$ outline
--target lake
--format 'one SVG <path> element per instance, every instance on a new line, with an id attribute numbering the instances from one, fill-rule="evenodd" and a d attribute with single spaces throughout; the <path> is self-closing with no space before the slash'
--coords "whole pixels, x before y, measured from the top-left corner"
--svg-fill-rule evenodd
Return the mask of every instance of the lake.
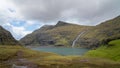
<path id="1" fill-rule="evenodd" d="M 61 47 L 38 47 L 34 48 L 31 48 L 34 50 L 46 52 L 51 52 L 62 55 L 82 55 L 86 53 L 89 49 L 83 48 L 75 48 Z"/>

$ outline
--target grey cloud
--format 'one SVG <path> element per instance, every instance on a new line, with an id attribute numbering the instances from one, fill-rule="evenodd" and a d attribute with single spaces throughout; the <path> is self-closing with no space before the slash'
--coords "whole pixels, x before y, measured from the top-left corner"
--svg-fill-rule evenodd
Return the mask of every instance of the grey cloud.
<path id="1" fill-rule="evenodd" d="M 8 12 L 5 11 L 0 9 L 0 13 L 1 11 L 0 16 L 0 25 L 2 25 L 8 22 L 9 15 Z"/>
<path id="2" fill-rule="evenodd" d="M 60 20 L 62 20 L 66 21 L 71 19 L 75 19 L 79 22 L 78 23 L 80 22 L 80 24 L 88 24 L 90 25 L 95 24 L 108 19 L 116 16 L 120 14 L 120 0 L 13 0 L 14 4 L 19 8 L 21 13 L 26 19 L 31 20 L 38 20 L 44 22 L 52 22 Z M 86 22 L 87 21 L 89 22 Z"/>

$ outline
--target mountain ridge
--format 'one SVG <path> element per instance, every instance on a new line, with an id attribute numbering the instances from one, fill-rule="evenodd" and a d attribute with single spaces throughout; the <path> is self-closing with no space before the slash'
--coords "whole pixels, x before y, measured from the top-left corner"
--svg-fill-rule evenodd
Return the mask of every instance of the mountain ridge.
<path id="1" fill-rule="evenodd" d="M 67 33 L 67 34 L 71 33 L 69 34 L 74 34 L 73 28 L 74 29 L 75 28 L 76 29 L 80 28 L 84 27 L 84 30 L 86 26 L 80 26 L 75 24 L 71 24 L 64 22 L 58 21 L 58 23 L 56 25 L 52 26 L 48 27 L 50 26 L 44 27 L 44 26 L 39 29 L 38 30 L 33 32 L 33 33 L 26 36 L 26 37 L 30 37 L 28 38 L 33 39 L 34 36 L 34 39 L 36 35 L 38 39 L 39 36 L 41 38 L 41 42 L 42 41 L 48 40 L 46 39 L 48 38 L 49 40 L 46 42 L 50 43 L 48 42 L 54 42 L 54 43 L 58 41 L 58 38 L 59 39 L 63 38 L 61 36 L 62 36 Z M 23 38 L 19 41 L 21 42 L 22 40 L 22 42 L 30 42 L 28 41 L 27 40 L 27 39 L 25 37 Z M 68 43 L 64 40 L 66 39 L 62 39 L 63 40 L 59 40 L 59 42 L 61 42 Z M 78 31 L 74 33 L 76 34 L 77 33 L 78 35 L 79 31 L 77 30 Z M 43 35 L 44 37 L 47 36 L 47 38 L 45 38 L 42 38 Z M 55 45 L 62 45 L 57 43 L 56 43 Z M 22 39 L 26 39 L 26 40 L 25 41 L 23 40 Z M 35 38 L 35 40 L 31 40 L 33 41 L 37 40 Z M 46 28 L 50 28 L 51 29 L 46 29 Z M 66 30 L 63 29 L 64 27 L 65 29 Z M 74 35 L 73 39 L 75 37 Z M 50 39 L 52 41 L 49 41 Z M 57 35 L 59 34 L 60 36 Z M 57 41 L 53 41 L 56 40 L 57 40 Z M 53 37 L 54 35 L 54 39 Z M 39 41 L 35 41 L 37 42 Z M 79 29 L 80 30 L 82 29 Z"/>
<path id="2" fill-rule="evenodd" d="M 107 41 L 111 39 L 115 39 L 119 37 L 120 37 L 119 32 L 120 34 L 119 28 L 120 30 L 120 16 L 119 16 L 115 18 L 101 23 L 101 24 L 94 26 L 86 26 L 74 24 L 69 23 L 61 21 L 57 21 L 59 22 L 55 25 L 43 27 L 37 30 L 36 35 L 34 31 L 32 34 L 27 35 L 19 41 L 25 45 L 33 45 L 33 46 L 37 44 L 39 46 L 53 45 L 55 46 L 59 45 L 66 46 L 71 46 L 73 41 L 77 36 L 80 32 L 87 30 L 87 32 L 76 42 L 76 46 L 91 48 L 95 48 L 102 44 L 102 43 L 106 43 L 109 42 Z M 28 44 L 26 43 L 30 43 Z M 30 40 L 32 41 L 29 41 Z"/>

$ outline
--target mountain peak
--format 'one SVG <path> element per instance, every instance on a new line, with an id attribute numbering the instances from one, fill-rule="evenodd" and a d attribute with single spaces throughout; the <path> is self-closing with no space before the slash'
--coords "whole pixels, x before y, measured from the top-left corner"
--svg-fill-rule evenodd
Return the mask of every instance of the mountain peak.
<path id="1" fill-rule="evenodd" d="M 62 21 L 58 21 L 58 23 L 54 26 L 64 26 L 69 24 L 69 23 Z"/>

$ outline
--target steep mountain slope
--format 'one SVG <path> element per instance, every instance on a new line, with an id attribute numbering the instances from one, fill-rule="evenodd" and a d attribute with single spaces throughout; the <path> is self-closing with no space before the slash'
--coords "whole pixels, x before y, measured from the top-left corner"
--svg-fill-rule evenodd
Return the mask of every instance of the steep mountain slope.
<path id="1" fill-rule="evenodd" d="M 46 25 L 37 30 L 21 39 L 20 42 L 25 45 L 42 45 L 40 46 L 49 45 L 59 45 L 57 46 L 61 45 L 59 46 L 63 45 L 68 46 L 72 44 L 72 42 L 78 34 L 82 31 L 86 30 L 86 29 L 91 27 L 87 26 L 82 26 L 74 24 L 67 23 L 65 22 L 59 21 L 56 25 L 50 26 L 47 25 L 46 27 Z"/>
<path id="2" fill-rule="evenodd" d="M 19 44 L 18 41 L 15 40 L 9 31 L 5 30 L 1 25 L 0 28 L 0 45 L 18 45 Z"/>
<path id="3" fill-rule="evenodd" d="M 74 24 L 70 24 L 65 22 L 59 21 L 56 25 L 50 26 L 46 25 L 48 26 L 43 26 L 43 27 L 33 32 L 33 33 L 26 36 L 19 41 L 25 45 L 42 45 L 40 46 L 49 45 L 66 46 L 72 46 L 73 41 L 75 40 L 78 35 L 82 32 L 85 32 L 84 35 L 80 36 L 80 38 L 76 41 L 75 46 L 78 46 L 91 48 L 95 48 L 102 44 L 105 44 L 110 41 L 114 39 L 120 38 L 120 16 L 119 16 L 115 18 L 108 21 L 107 21 L 95 26 L 83 26 Z"/>
<path id="4" fill-rule="evenodd" d="M 80 39 L 78 43 L 81 45 L 86 46 L 93 48 L 93 47 L 97 47 L 102 44 L 106 44 L 110 41 L 115 39 L 119 39 L 120 37 L 120 16 L 119 16 L 115 18 L 102 23 L 96 26 L 89 30 L 89 32 L 84 35 L 82 39 Z"/>

